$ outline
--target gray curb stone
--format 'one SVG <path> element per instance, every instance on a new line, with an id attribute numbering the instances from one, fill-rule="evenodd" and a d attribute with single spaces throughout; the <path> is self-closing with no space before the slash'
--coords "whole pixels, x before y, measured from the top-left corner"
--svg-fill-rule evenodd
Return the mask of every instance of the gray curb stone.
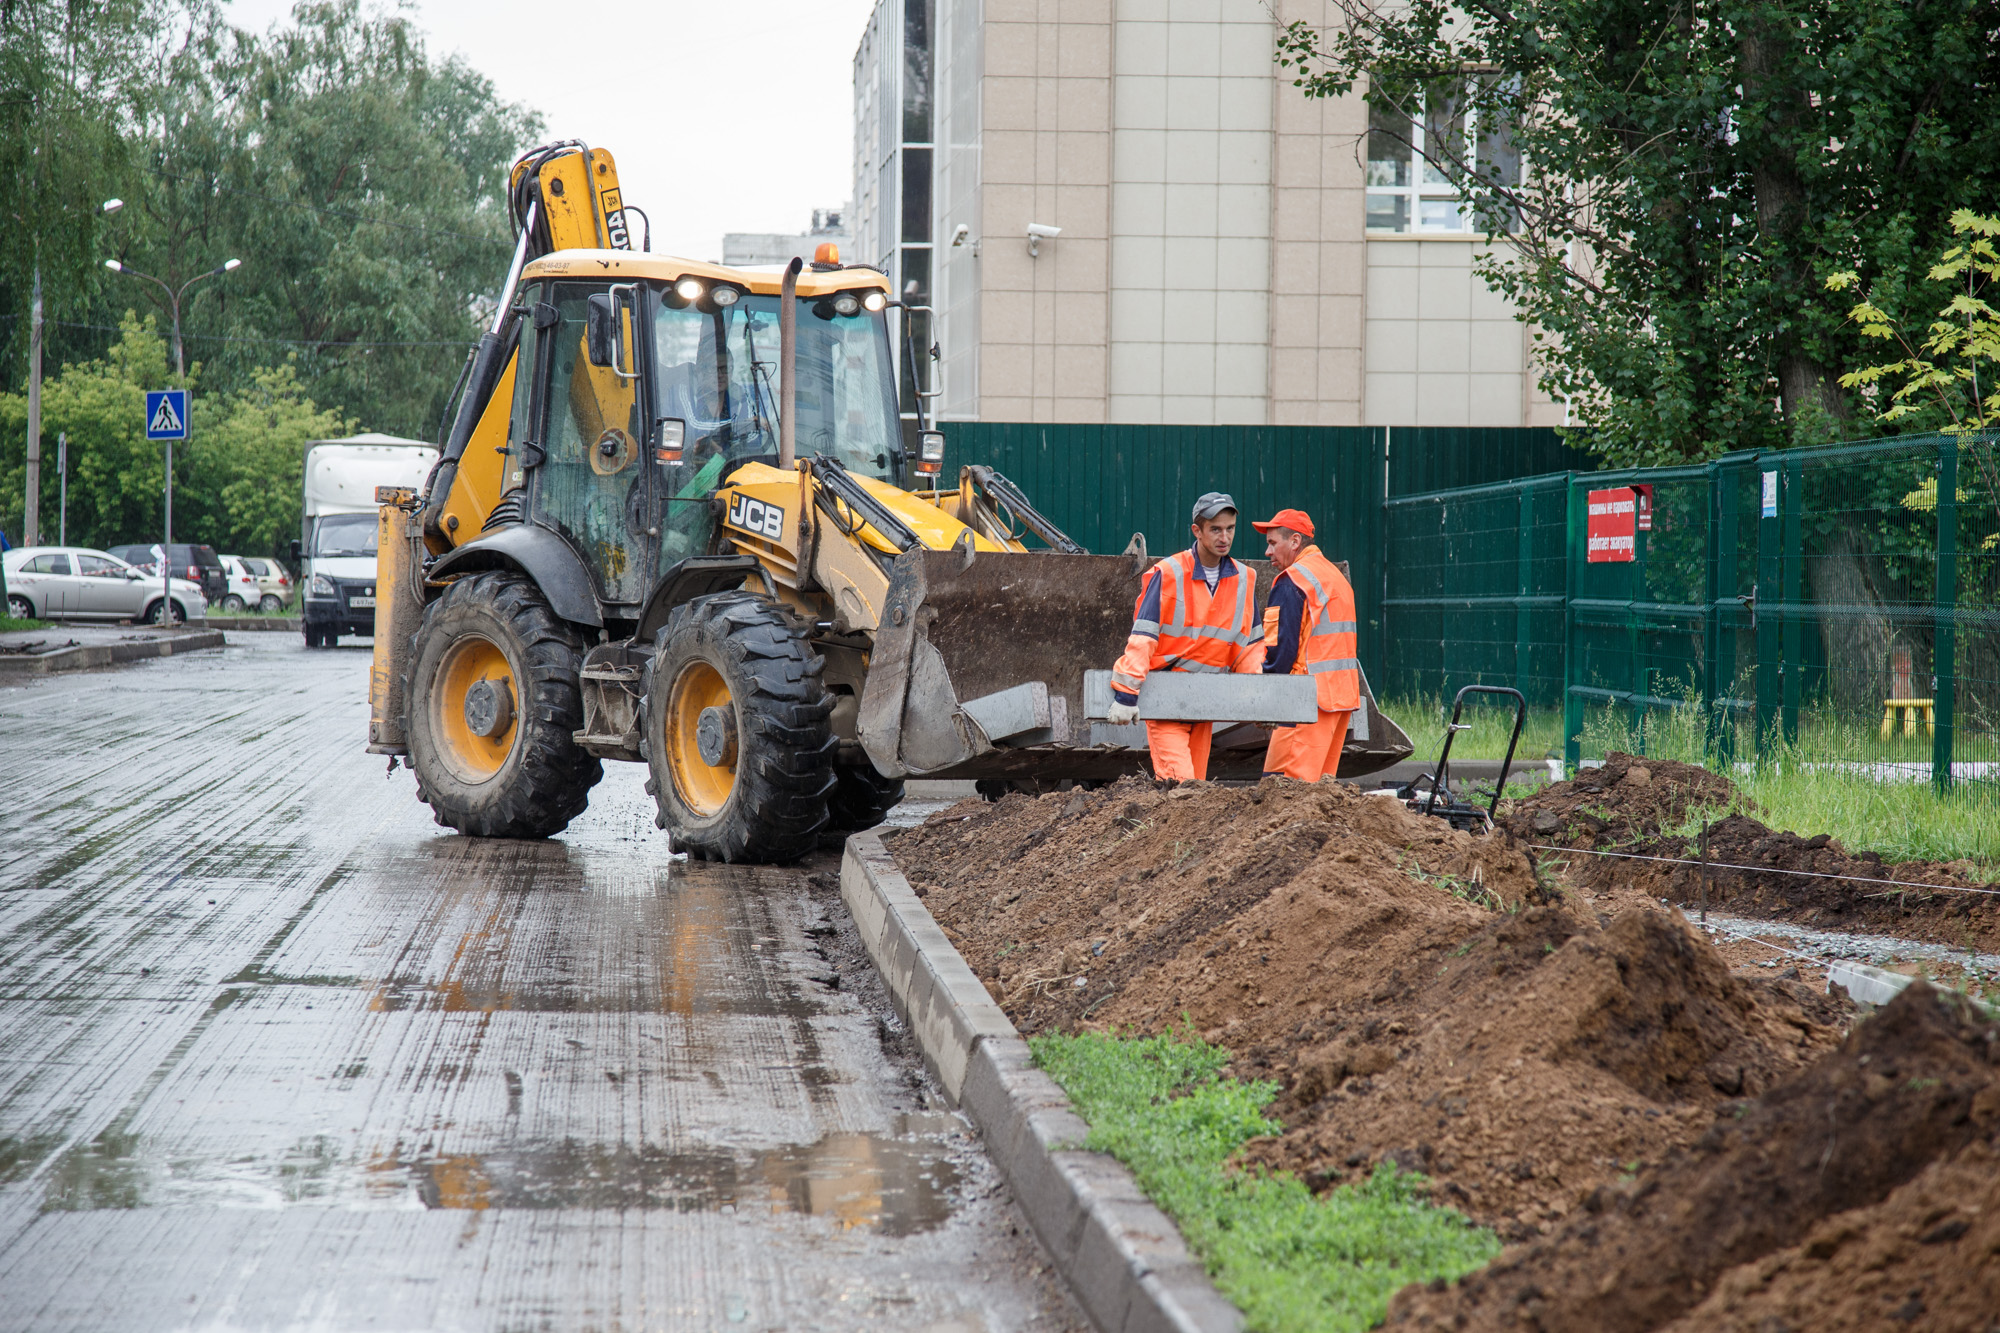
<path id="1" fill-rule="evenodd" d="M 107 666 L 129 661 L 163 657 L 205 649 L 222 648 L 225 644 L 225 636 L 219 629 L 181 633 L 170 637 L 109 644 L 83 645 L 38 655 L 14 654 L 0 655 L 0 675 L 15 676 L 40 675 L 62 671 Z"/>
<path id="2" fill-rule="evenodd" d="M 1142 1194 L 1130 1172 L 1109 1155 L 1080 1149 L 1089 1130 L 1057 1085 L 1034 1065 L 1025 1042 L 916 896 L 874 830 L 848 838 L 841 871 L 841 894 L 896 1005 L 946 1093 L 976 1125 L 1035 1233 L 1095 1326 L 1107 1333 L 1238 1333 L 1243 1317 L 1215 1288 L 1171 1221 Z"/>

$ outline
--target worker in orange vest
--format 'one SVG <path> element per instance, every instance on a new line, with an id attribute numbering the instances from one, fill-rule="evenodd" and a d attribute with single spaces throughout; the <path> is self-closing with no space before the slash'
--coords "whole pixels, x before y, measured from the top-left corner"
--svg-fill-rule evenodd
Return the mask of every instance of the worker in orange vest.
<path id="1" fill-rule="evenodd" d="M 1109 722 L 1121 725 L 1139 721 L 1138 696 L 1148 672 L 1160 670 L 1221 674 L 1257 671 L 1264 643 L 1255 618 L 1255 573 L 1229 558 L 1238 516 L 1234 501 L 1224 493 L 1202 494 L 1192 509 L 1192 547 L 1160 561 L 1144 574 L 1126 650 L 1113 669 Z M 1212 728 L 1211 722 L 1146 721 L 1150 757 L 1156 778 L 1192 781 L 1206 777 Z"/>
<path id="2" fill-rule="evenodd" d="M 1282 509 L 1269 521 L 1251 525 L 1266 536 L 1266 555 L 1276 572 L 1264 614 L 1264 674 L 1305 674 L 1314 678 L 1319 712 L 1316 722 L 1274 728 L 1264 764 L 1265 776 L 1285 776 L 1309 782 L 1336 775 L 1352 711 L 1360 705 L 1355 603 L 1351 586 L 1341 571 L 1312 544 L 1315 528 L 1309 516 L 1298 509 Z"/>

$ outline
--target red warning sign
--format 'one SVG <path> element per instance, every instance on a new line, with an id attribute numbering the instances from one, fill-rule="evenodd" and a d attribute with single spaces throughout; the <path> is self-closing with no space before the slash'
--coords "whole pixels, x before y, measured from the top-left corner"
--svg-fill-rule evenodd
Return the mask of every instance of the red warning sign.
<path id="1" fill-rule="evenodd" d="M 1637 506 L 1635 492 L 1631 487 L 1588 492 L 1587 562 L 1629 562 L 1634 560 Z"/>

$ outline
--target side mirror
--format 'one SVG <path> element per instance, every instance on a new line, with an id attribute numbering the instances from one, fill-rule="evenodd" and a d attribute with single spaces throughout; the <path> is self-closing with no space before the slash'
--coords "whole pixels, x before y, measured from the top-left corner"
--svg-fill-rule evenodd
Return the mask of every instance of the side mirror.
<path id="1" fill-rule="evenodd" d="M 297 561 L 302 558 L 302 545 L 301 541 L 297 539 L 292 539 L 289 544 L 289 553 L 292 560 Z"/>
<path id="2" fill-rule="evenodd" d="M 608 292 L 590 295 L 586 303 L 586 349 L 589 362 L 594 366 L 610 368 L 615 364 L 619 338 L 618 313 L 612 296 Z"/>
<path id="3" fill-rule="evenodd" d="M 656 462 L 663 464 L 677 464 L 682 461 L 686 432 L 685 420 L 673 418 L 661 418 L 656 422 L 655 454 Z"/>

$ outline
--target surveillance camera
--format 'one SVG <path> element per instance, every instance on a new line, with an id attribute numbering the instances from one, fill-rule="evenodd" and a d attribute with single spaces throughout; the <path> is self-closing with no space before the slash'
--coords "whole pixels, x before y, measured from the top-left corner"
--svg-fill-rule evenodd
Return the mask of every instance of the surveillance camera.
<path id="1" fill-rule="evenodd" d="M 1036 223 L 1029 223 L 1026 230 L 1029 237 L 1038 238 L 1054 239 L 1060 235 L 1062 229 L 1059 227 Z"/>
<path id="2" fill-rule="evenodd" d="M 950 243 L 950 247 L 961 247 L 966 243 L 970 235 L 969 225 L 961 223 L 954 229 Z"/>

